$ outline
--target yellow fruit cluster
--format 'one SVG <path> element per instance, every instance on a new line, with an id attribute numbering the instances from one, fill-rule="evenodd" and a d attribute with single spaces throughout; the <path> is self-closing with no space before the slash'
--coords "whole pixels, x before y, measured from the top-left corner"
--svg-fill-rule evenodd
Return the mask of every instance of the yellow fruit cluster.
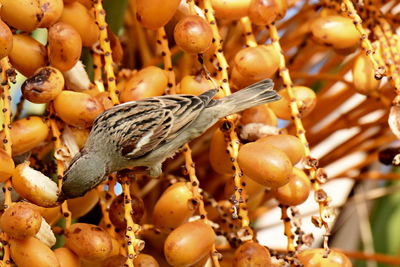
<path id="1" fill-rule="evenodd" d="M 335 195 L 328 195 L 322 186 L 329 178 L 369 176 L 363 171 L 375 161 L 381 147 L 400 137 L 400 96 L 400 37 L 395 33 L 400 24 L 393 10 L 382 1 L 324 1 L 314 2 L 295 0 L 168 0 L 126 0 L 122 9 L 107 13 L 101 0 L 0 0 L 0 107 L 2 111 L 0 133 L 0 183 L 2 256 L 0 265 L 68 267 L 85 266 L 284 266 L 352 266 L 346 254 L 327 246 L 335 211 L 328 205 Z M 255 107 L 225 118 L 164 163 L 162 176 L 152 180 L 139 167 L 111 174 L 106 182 L 82 197 L 57 203 L 65 169 L 73 157 L 84 145 L 96 116 L 118 104 L 166 94 L 200 94 L 212 88 L 219 89 L 216 100 L 266 78 L 273 79 L 281 100 Z M 288 247 L 280 252 L 257 241 L 258 230 L 253 223 L 272 208 L 279 207 Z M 324 228 L 323 248 L 309 249 L 296 207 L 312 197 L 318 206 L 318 214 L 311 219 L 316 227 Z M 323 143 L 337 131 L 352 128 L 359 132 L 316 159 L 310 149 Z M 328 177 L 324 167 L 354 152 L 364 154 L 362 161 L 341 170 L 335 177 Z M 45 105 L 45 111 L 32 114 L 27 103 Z M 116 31 L 107 25 L 122 17 L 125 23 Z M 400 164 L 399 155 L 385 156 L 385 163 Z M 360 98 L 363 94 L 362 101 L 346 109 L 342 106 Z M 366 118 L 368 114 L 381 114 L 371 121 Z M 120 6 L 110 0 L 103 3 L 112 7 Z M 389 172 L 378 177 L 391 177 Z M 13 97 L 21 94 L 21 101 Z"/>

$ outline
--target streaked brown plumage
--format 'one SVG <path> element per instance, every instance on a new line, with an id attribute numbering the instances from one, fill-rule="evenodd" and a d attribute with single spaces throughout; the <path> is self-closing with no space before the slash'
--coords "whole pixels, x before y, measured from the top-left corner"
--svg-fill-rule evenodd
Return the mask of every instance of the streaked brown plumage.
<path id="1" fill-rule="evenodd" d="M 276 100 L 280 98 L 273 89 L 273 82 L 267 79 L 250 86 L 231 95 L 218 100 L 211 99 L 217 93 L 216 89 L 210 90 L 199 96 L 187 95 L 167 95 L 130 102 L 115 106 L 101 114 L 95 121 L 86 144 L 80 153 L 74 157 L 64 176 L 64 181 L 60 200 L 81 196 L 104 180 L 107 174 L 127 167 L 142 166 L 148 167 L 150 176 L 159 176 L 161 172 L 161 164 L 167 158 L 173 156 L 175 152 L 186 143 L 200 135 L 221 118 L 248 108 Z"/>

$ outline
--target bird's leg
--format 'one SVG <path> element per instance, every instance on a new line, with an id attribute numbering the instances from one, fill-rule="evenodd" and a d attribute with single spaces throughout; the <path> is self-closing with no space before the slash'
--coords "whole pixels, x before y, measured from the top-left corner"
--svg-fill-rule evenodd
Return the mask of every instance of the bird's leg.
<path id="1" fill-rule="evenodd" d="M 161 175 L 162 171 L 162 164 L 160 163 L 158 163 L 150 167 L 148 167 L 148 173 L 150 177 L 159 177 Z"/>

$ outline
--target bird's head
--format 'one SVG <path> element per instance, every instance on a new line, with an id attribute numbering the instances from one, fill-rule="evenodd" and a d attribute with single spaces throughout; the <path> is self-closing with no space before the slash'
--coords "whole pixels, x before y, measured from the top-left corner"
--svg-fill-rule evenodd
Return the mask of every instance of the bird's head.
<path id="1" fill-rule="evenodd" d="M 64 174 L 63 181 L 62 189 L 59 196 L 58 201 L 61 202 L 67 199 L 74 198 L 82 196 L 87 192 L 105 180 L 107 174 L 105 161 L 100 158 L 96 153 L 91 153 L 83 150 L 75 156 L 72 160 L 69 166 Z"/>

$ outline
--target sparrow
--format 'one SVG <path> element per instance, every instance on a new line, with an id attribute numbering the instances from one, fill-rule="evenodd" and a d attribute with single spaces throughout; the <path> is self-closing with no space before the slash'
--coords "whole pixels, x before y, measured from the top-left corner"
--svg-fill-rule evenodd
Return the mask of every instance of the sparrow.
<path id="1" fill-rule="evenodd" d="M 181 94 L 157 96 L 116 105 L 99 115 L 95 120 L 87 140 L 81 151 L 73 158 L 64 175 L 62 189 L 59 196 L 59 201 L 79 197 L 98 185 L 105 180 L 108 174 L 122 169 L 134 167 L 147 167 L 149 176 L 158 177 L 162 172 L 162 164 L 167 158 L 171 157 L 187 143 L 200 135 L 222 118 L 249 108 L 266 103 L 279 100 L 280 96 L 273 90 L 273 83 L 271 79 L 266 79 L 249 86 L 223 98 L 217 100 L 212 98 L 219 89 L 211 89 L 198 96 Z"/>

